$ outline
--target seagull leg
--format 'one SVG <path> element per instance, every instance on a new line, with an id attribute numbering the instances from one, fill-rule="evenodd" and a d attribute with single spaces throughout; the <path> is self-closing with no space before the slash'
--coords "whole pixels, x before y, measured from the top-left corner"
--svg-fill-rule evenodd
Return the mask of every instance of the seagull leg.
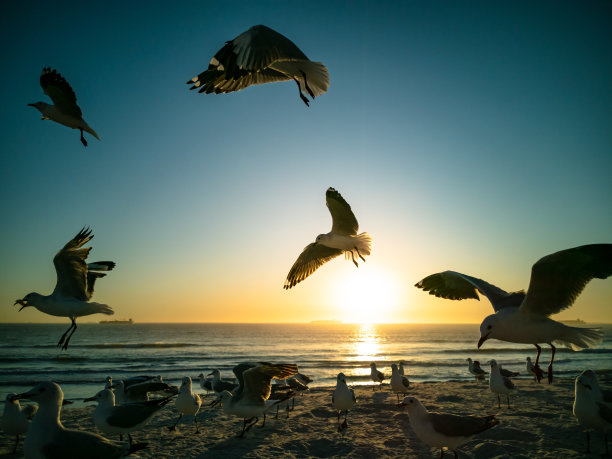
<path id="1" fill-rule="evenodd" d="M 510 408 L 509 400 L 509 396 L 507 393 L 507 407 Z"/>
<path id="2" fill-rule="evenodd" d="M 553 381 L 553 362 L 556 350 L 555 346 L 551 343 L 547 343 L 551 346 L 552 355 L 551 353 L 551 360 L 548 367 L 548 375 L 547 373 L 548 382 L 550 385 Z"/>
<path id="3" fill-rule="evenodd" d="M 366 261 L 362 255 L 360 253 L 357 247 L 355 246 L 354 248 L 357 252 L 360 259 L 361 257 L 361 260 L 365 262 Z"/>
<path id="4" fill-rule="evenodd" d="M 263 422 L 261 427 L 263 427 L 261 428 L 265 427 L 266 415 L 264 411 L 263 416 Z"/>
<path id="5" fill-rule="evenodd" d="M 534 370 L 536 374 L 536 378 L 538 383 L 540 382 L 543 376 L 543 373 L 541 369 L 538 364 L 540 355 L 541 353 L 541 348 L 538 344 L 534 344 L 537 349 L 537 354 L 534 366 Z"/>
<path id="6" fill-rule="evenodd" d="M 239 438 L 243 438 L 245 431 L 246 431 L 247 419 L 243 419 L 243 428 L 241 432 L 238 436 Z"/>
<path id="7" fill-rule="evenodd" d="M 16 454 L 19 441 L 19 434 L 16 435 L 16 436 L 14 448 L 12 454 Z"/>
<path id="8" fill-rule="evenodd" d="M 500 398 L 499 394 L 497 394 L 498 400 L 498 410 L 500 407 Z"/>
<path id="9" fill-rule="evenodd" d="M 312 98 L 314 99 L 314 97 L 315 97 L 313 92 L 310 88 L 307 81 L 307 77 L 304 71 L 300 70 L 301 73 L 304 79 L 304 84 L 306 89 Z"/>
<path id="10" fill-rule="evenodd" d="M 290 410 L 291 411 L 289 407 L 289 405 L 287 402 L 286 411 L 286 419 L 288 419 L 289 415 Z"/>
<path id="11" fill-rule="evenodd" d="M 198 434 L 200 433 L 198 424 L 197 419 L 197 418 L 194 414 L 194 421 L 196 429 L 195 433 Z"/>
<path id="12" fill-rule="evenodd" d="M 67 335 L 72 329 L 75 324 L 73 320 L 70 326 L 62 336 L 59 341 L 57 345 L 57 347 L 61 347 L 64 342 Z"/>
<path id="13" fill-rule="evenodd" d="M 123 434 L 120 434 L 120 441 L 123 441 Z"/>
<path id="14" fill-rule="evenodd" d="M 300 97 L 308 107 L 309 105 L 309 101 L 303 94 L 298 80 L 294 76 L 294 80 L 295 80 L 298 87 Z"/>
<path id="15" fill-rule="evenodd" d="M 178 423 L 184 414 L 180 413 L 179 417 L 173 426 L 167 428 L 171 431 L 175 431 Z"/>
<path id="16" fill-rule="evenodd" d="M 72 331 L 68 336 L 65 341 L 62 347 L 62 350 L 67 350 L 69 342 L 72 336 L 76 330 L 77 329 L 77 325 L 75 319 L 76 318 L 71 318 L 72 322 L 72 327 L 73 325 Z"/>
<path id="17" fill-rule="evenodd" d="M 441 459 L 444 455 L 444 451 L 442 446 L 440 453 L 440 457 Z"/>
<path id="18" fill-rule="evenodd" d="M 88 145 L 86 140 L 83 135 L 83 131 L 84 130 L 80 129 L 80 135 L 81 135 L 80 139 L 84 146 L 86 147 Z"/>
<path id="19" fill-rule="evenodd" d="M 458 459 L 458 454 L 456 450 L 453 450 L 454 455 L 455 459 Z"/>
<path id="20" fill-rule="evenodd" d="M 358 267 L 358 264 L 355 259 L 353 251 L 350 251 L 351 256 L 352 260 L 356 267 Z"/>

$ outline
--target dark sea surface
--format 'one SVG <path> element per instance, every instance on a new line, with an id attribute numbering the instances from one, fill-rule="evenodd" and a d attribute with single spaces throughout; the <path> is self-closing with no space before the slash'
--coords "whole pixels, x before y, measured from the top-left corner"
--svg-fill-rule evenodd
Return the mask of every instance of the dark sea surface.
<path id="1" fill-rule="evenodd" d="M 76 400 L 93 395 L 102 388 L 106 377 L 111 376 L 116 380 L 142 374 L 163 376 L 164 381 L 179 385 L 183 376 L 195 377 L 200 373 L 208 374 L 214 368 L 219 368 L 225 378 L 233 377 L 231 368 L 242 361 L 297 362 L 301 371 L 315 379 L 311 386 L 332 386 L 339 371 L 346 373 L 349 384 L 369 384 L 369 363 L 374 362 L 389 378 L 391 364 L 404 361 L 410 381 L 443 380 L 468 380 L 474 378 L 468 373 L 466 357 L 481 361 L 482 367 L 488 371 L 487 361 L 495 359 L 508 369 L 522 372 L 520 377 L 528 378 L 525 372 L 525 358 L 530 355 L 535 360 L 535 346 L 490 340 L 479 350 L 476 346 L 480 334 L 478 325 L 420 324 L 359 325 L 353 324 L 144 324 L 120 325 L 80 324 L 67 351 L 60 351 L 55 345 L 68 326 L 63 324 L 0 324 L 0 395 L 3 399 L 8 392 L 23 392 L 42 380 L 52 380 L 60 384 L 67 399 Z M 572 377 L 587 368 L 603 373 L 612 373 L 612 325 L 587 325 L 604 330 L 604 341 L 595 348 L 576 352 L 558 347 L 555 363 L 555 374 L 560 377 Z M 544 371 L 551 355 L 545 344 L 541 359 Z"/>

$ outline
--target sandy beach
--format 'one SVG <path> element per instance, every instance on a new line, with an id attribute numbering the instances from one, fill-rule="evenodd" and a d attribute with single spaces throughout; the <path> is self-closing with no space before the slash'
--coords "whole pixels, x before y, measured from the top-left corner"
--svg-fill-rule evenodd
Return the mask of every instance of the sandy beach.
<path id="1" fill-rule="evenodd" d="M 194 434 L 193 418 L 185 415 L 174 433 L 167 429 L 179 416 L 172 402 L 153 419 L 145 430 L 133 433 L 136 442 L 148 442 L 148 448 L 140 452 L 140 457 L 162 458 L 239 457 L 352 457 L 356 458 L 401 457 L 439 457 L 439 450 L 429 448 L 417 438 L 410 427 L 408 415 L 396 406 L 396 397 L 386 384 L 381 390 L 373 391 L 371 386 L 355 386 L 358 403 L 348 418 L 348 428 L 340 435 L 336 428 L 336 414 L 331 407 L 331 388 L 315 388 L 296 398 L 295 408 L 287 418 L 282 410 L 278 419 L 268 415 L 265 427 L 255 426 L 242 439 L 238 438 L 243 421 L 225 414 L 220 407 L 205 410 L 198 415 L 202 433 Z M 511 408 L 507 408 L 503 400 L 501 409 L 497 409 L 497 399 L 485 383 L 449 381 L 414 384 L 409 394 L 420 399 L 428 409 L 459 414 L 498 414 L 501 424 L 479 435 L 458 450 L 460 457 L 475 458 L 529 457 L 552 458 L 572 458 L 585 457 L 585 433 L 572 415 L 573 379 L 559 379 L 553 385 L 539 384 L 526 380 L 517 381 L 517 391 L 510 396 Z M 91 408 L 67 408 L 62 411 L 62 421 L 66 427 L 97 432 L 93 424 Z M 14 439 L 3 434 L 0 438 L 0 457 L 22 457 L 21 445 L 16 456 L 11 454 Z M 600 457 L 603 452 L 603 435 L 596 433 L 591 436 L 591 457 Z M 212 394 L 204 397 L 204 405 L 213 399 Z"/>

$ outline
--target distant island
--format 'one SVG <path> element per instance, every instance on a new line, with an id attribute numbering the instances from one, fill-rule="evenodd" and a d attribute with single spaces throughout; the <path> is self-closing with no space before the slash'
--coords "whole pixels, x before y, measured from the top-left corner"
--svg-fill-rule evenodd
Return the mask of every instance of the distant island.
<path id="1" fill-rule="evenodd" d="M 563 320 L 559 321 L 561 322 L 568 325 L 579 325 L 586 324 L 586 322 L 578 318 L 577 319 L 571 320 Z"/>
<path id="2" fill-rule="evenodd" d="M 104 320 L 99 322 L 99 324 L 112 325 L 131 325 L 134 323 L 131 317 L 127 320 Z"/>
<path id="3" fill-rule="evenodd" d="M 327 324 L 325 325 L 334 324 L 342 324 L 343 322 L 339 320 L 314 320 L 309 323 L 311 324 Z"/>

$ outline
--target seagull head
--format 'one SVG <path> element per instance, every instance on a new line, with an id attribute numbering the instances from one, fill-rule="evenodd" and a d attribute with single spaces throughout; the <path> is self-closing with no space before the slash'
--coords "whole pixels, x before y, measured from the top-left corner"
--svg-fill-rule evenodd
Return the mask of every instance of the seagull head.
<path id="1" fill-rule="evenodd" d="M 425 408 L 421 403 L 416 397 L 406 396 L 399 405 L 401 407 L 407 407 L 409 414 L 423 413 L 427 412 Z"/>
<path id="2" fill-rule="evenodd" d="M 219 394 L 219 398 L 221 402 L 222 403 L 230 399 L 233 397 L 232 393 L 226 390 L 224 390 Z"/>
<path id="3" fill-rule="evenodd" d="M 49 107 L 52 107 L 48 104 L 43 102 L 35 102 L 37 103 L 34 103 L 26 104 L 35 108 L 40 111 L 43 115 L 43 119 L 47 118 L 46 117 L 46 112 L 48 112 Z"/>
<path id="4" fill-rule="evenodd" d="M 19 405 L 18 399 L 17 398 L 17 394 L 13 393 L 8 393 L 5 400 L 7 404 L 18 405 Z"/>
<path id="5" fill-rule="evenodd" d="M 340 382 L 347 384 L 346 383 L 346 375 L 345 377 L 344 373 L 340 372 L 337 376 L 337 381 Z"/>
<path id="6" fill-rule="evenodd" d="M 497 368 L 498 364 L 497 364 L 496 360 L 492 359 L 489 363 L 492 369 Z"/>
<path id="7" fill-rule="evenodd" d="M 496 330 L 496 325 L 498 321 L 498 317 L 494 314 L 485 318 L 481 324 L 480 329 L 481 336 L 478 342 L 477 346 L 479 349 L 486 340 L 491 338 L 495 338 Z"/>
<path id="8" fill-rule="evenodd" d="M 53 404 L 58 406 L 62 406 L 63 397 L 63 393 L 59 385 L 51 381 L 47 381 L 38 384 L 29 391 L 24 393 L 18 394 L 12 398 L 16 400 L 23 399 L 28 399 L 38 403 L 39 404 Z"/>
<path id="9" fill-rule="evenodd" d="M 17 299 L 14 304 L 15 305 L 19 304 L 22 307 L 18 310 L 20 311 L 26 307 L 31 306 L 36 306 L 37 301 L 42 295 L 33 292 L 28 294 L 22 299 Z"/>
<path id="10" fill-rule="evenodd" d="M 94 396 L 86 398 L 82 401 L 87 402 L 95 401 L 99 403 L 107 402 L 111 402 L 112 400 L 112 405 L 116 404 L 115 403 L 115 398 L 113 392 L 109 389 L 103 389 L 94 395 Z"/>
<path id="11" fill-rule="evenodd" d="M 192 381 L 190 377 L 189 376 L 185 376 L 184 378 L 183 376 L 182 383 L 180 388 L 181 392 L 183 389 L 188 390 L 190 391 L 192 386 Z"/>

